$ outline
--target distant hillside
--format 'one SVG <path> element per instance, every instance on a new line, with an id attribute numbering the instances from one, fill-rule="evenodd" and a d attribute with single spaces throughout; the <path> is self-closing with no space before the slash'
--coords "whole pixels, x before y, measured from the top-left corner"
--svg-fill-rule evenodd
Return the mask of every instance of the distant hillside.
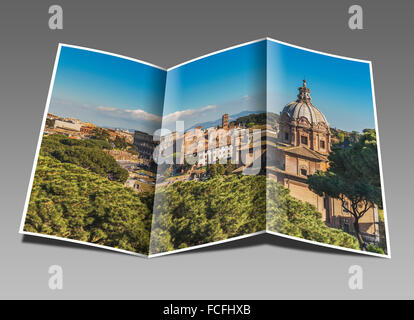
<path id="1" fill-rule="evenodd" d="M 201 125 L 202 129 L 212 128 L 210 127 L 216 127 L 222 124 L 222 120 L 220 117 L 219 119 L 212 121 L 205 122 L 201 123 L 198 123 L 194 125 L 190 128 L 188 129 L 193 129 Z M 251 114 L 255 114 L 262 113 L 259 111 L 252 111 L 246 110 L 239 113 L 231 115 L 229 115 L 229 123 L 235 121 L 240 118 Z"/>
<path id="2" fill-rule="evenodd" d="M 237 125 L 241 125 L 245 127 L 250 127 L 258 125 L 262 125 L 269 124 L 273 126 L 279 121 L 279 115 L 275 113 L 269 112 L 267 113 L 252 114 L 240 117 L 234 121 L 236 126 Z"/>
<path id="3" fill-rule="evenodd" d="M 109 126 L 105 128 L 116 130 L 125 131 L 126 131 L 132 134 L 134 133 L 136 129 L 125 128 L 121 127 L 113 127 Z"/>

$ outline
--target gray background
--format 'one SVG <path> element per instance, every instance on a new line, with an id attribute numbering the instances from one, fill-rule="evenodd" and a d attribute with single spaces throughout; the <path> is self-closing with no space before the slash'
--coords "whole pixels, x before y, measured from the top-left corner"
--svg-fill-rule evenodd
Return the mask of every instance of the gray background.
<path id="1" fill-rule="evenodd" d="M 413 1 L 307 1 L 211 1 L 84 1 L 78 2 L 46 1 L 2 1 L 0 5 L 0 143 L 1 149 L 0 184 L 0 298 L 363 298 L 413 298 L 414 274 L 412 189 L 413 177 L 413 121 L 414 117 L 413 94 Z M 266 36 L 325 52 L 373 61 L 377 103 L 393 260 L 339 252 L 266 235 L 205 249 L 148 260 L 123 254 L 56 241 L 22 236 L 18 232 L 58 42 L 80 45 L 121 54 L 168 67 L 216 50 Z M 348 288 L 348 267 L 355 263 L 364 267 L 364 290 L 354 292 Z M 64 29 L 56 32 L 48 29 L 48 7 L 52 4 L 62 4 L 64 13 Z M 352 31 L 348 28 L 348 7 L 356 2 L 364 8 L 364 30 Z M 48 289 L 48 267 L 53 264 L 62 265 L 64 272 L 64 290 L 54 291 Z"/>

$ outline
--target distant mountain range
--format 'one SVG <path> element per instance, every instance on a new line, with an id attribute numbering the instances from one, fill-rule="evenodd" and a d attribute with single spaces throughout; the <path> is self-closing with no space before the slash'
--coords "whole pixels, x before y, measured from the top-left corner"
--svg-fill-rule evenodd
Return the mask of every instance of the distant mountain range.
<path id="1" fill-rule="evenodd" d="M 108 126 L 104 128 L 110 129 L 124 131 L 126 131 L 132 134 L 134 134 L 135 130 L 135 129 L 126 128 L 118 127 L 114 127 Z"/>
<path id="2" fill-rule="evenodd" d="M 190 130 L 200 126 L 204 129 L 220 126 L 222 125 L 222 119 L 220 118 L 216 120 L 199 123 L 198 123 L 187 129 L 185 130 Z M 267 112 L 265 111 L 255 111 L 245 110 L 235 114 L 229 115 L 229 123 L 243 117 L 253 114 L 259 114 Z M 124 131 L 128 131 L 133 134 L 135 130 L 133 129 L 128 128 L 112 127 L 106 127 L 112 129 L 116 129 Z"/>
<path id="3" fill-rule="evenodd" d="M 216 127 L 222 124 L 222 119 L 220 118 L 218 119 L 213 121 L 209 121 L 201 123 L 198 123 L 194 125 L 188 129 L 186 130 L 190 130 L 200 126 L 204 129 L 210 128 L 212 127 Z M 247 116 L 251 114 L 257 114 L 267 112 L 265 111 L 252 111 L 246 110 L 239 113 L 231 115 L 229 115 L 229 123 L 236 120 L 241 117 Z"/>

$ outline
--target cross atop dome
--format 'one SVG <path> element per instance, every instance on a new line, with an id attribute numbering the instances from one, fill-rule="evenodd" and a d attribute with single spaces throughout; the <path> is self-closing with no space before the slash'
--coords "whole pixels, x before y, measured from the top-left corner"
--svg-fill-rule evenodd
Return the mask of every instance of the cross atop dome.
<path id="1" fill-rule="evenodd" d="M 306 85 L 306 80 L 303 80 L 303 86 L 298 88 L 299 92 L 300 93 L 296 96 L 298 97 L 297 102 L 310 102 L 311 100 L 310 94 L 310 90 Z"/>

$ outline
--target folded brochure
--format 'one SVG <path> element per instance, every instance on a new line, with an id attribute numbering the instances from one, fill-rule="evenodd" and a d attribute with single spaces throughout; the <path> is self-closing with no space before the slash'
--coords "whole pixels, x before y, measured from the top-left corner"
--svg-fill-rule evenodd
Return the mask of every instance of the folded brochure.
<path id="1" fill-rule="evenodd" d="M 64 44 L 59 44 L 28 191 L 20 233 L 64 240 L 150 257 L 202 247 L 263 233 L 267 233 L 339 249 L 386 257 L 390 254 L 371 62 L 331 55 L 266 38 L 218 51 L 167 69 L 138 60 L 102 51 Z"/>

